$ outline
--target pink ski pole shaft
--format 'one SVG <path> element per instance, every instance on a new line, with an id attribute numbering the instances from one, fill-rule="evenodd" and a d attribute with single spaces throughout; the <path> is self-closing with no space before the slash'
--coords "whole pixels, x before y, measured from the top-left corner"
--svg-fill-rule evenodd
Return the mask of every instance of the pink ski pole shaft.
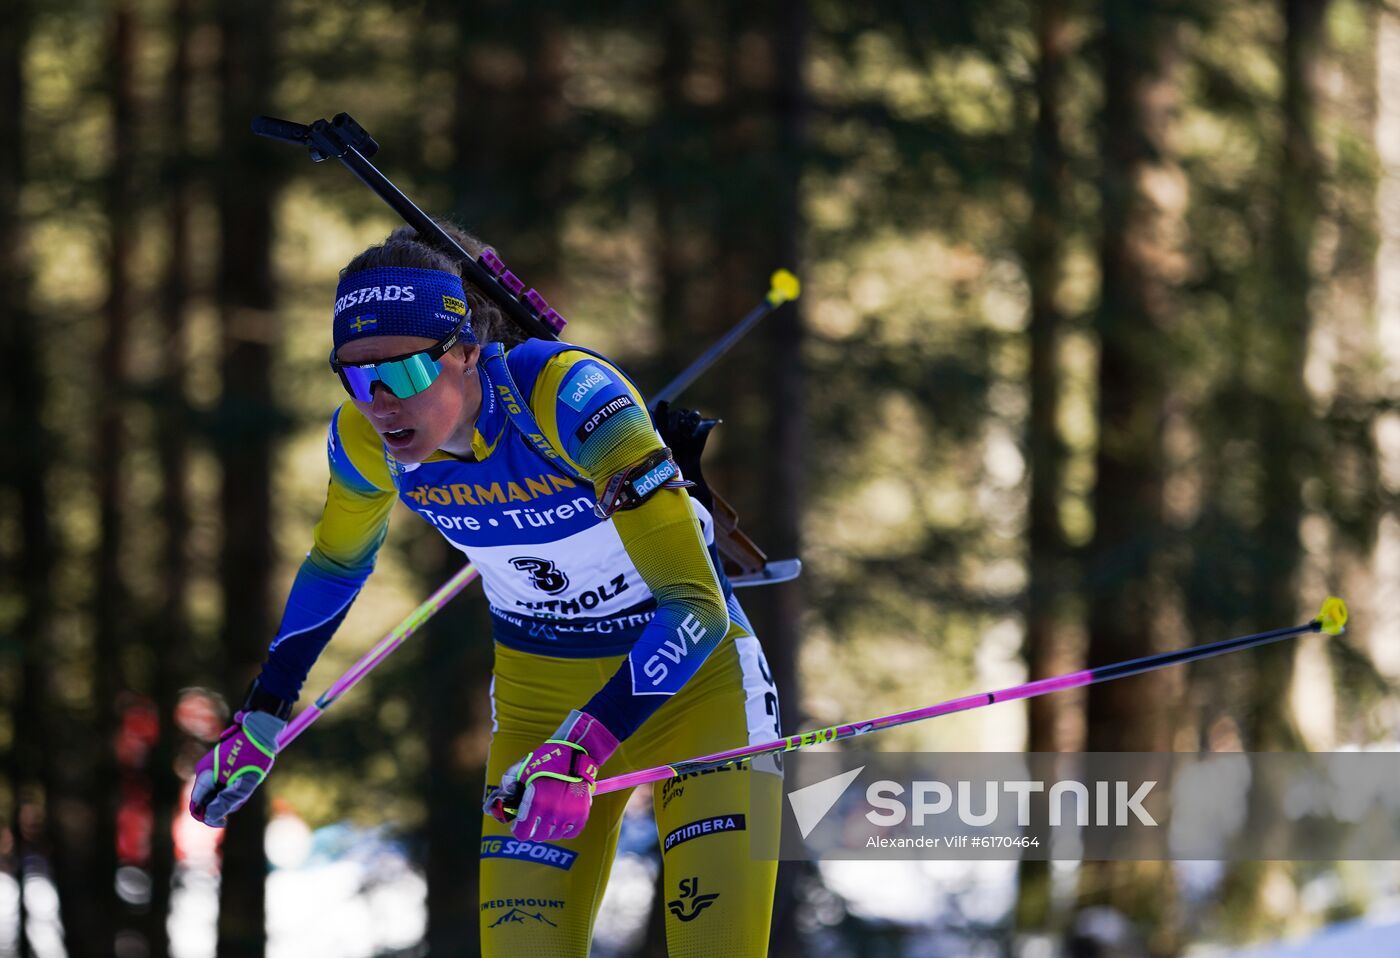
<path id="1" fill-rule="evenodd" d="M 1344 629 L 1348 614 L 1344 601 L 1333 596 L 1325 601 L 1318 618 L 1302 625 L 1228 639 L 1212 643 L 1037 680 L 1000 690 L 959 698 L 921 708 L 850 724 L 840 725 L 802 733 L 766 743 L 752 745 L 607 778 L 597 783 L 595 794 L 601 794 L 751 760 L 757 756 L 806 748 L 952 713 L 976 709 L 999 702 L 1036 697 L 1053 692 L 1094 684 L 1257 646 L 1308 633 L 1319 632 L 1338 636 Z"/>
<path id="2" fill-rule="evenodd" d="M 276 739 L 279 750 L 284 748 L 320 717 L 331 704 L 352 688 L 440 609 L 480 575 L 472 564 L 467 564 L 454 575 L 363 656 L 311 704 L 289 722 Z"/>

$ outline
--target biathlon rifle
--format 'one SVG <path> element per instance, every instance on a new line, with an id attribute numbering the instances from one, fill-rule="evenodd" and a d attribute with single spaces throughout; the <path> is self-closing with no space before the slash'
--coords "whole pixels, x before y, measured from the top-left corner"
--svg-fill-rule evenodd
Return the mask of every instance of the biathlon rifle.
<path id="1" fill-rule="evenodd" d="M 313 162 L 337 159 L 427 242 L 459 262 L 466 277 L 529 337 L 556 341 L 567 322 L 535 288 L 527 288 L 492 249 L 487 249 L 476 259 L 369 161 L 378 152 L 378 143 L 347 113 L 338 113 L 329 121 L 320 118 L 309 125 L 262 115 L 253 120 L 252 131 L 258 135 L 307 147 Z M 716 544 L 731 583 L 737 587 L 776 583 L 795 578 L 802 568 L 798 559 L 772 561 L 739 527 L 736 511 L 704 482 L 699 459 L 707 436 L 719 420 L 707 419 L 692 411 L 673 408 L 670 403 L 762 318 L 801 293 L 797 278 L 784 269 L 774 273 L 766 298 L 656 396 L 651 411 L 666 444 L 672 448 L 684 474 L 698 485 L 694 491 L 715 518 Z"/>

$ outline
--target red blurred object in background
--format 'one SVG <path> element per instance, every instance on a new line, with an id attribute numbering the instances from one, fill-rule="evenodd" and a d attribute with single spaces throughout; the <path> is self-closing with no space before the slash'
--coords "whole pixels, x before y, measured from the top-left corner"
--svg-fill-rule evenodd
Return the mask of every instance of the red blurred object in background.
<path id="1" fill-rule="evenodd" d="M 145 866 L 149 863 L 153 822 L 151 802 L 152 791 L 149 776 L 153 774 L 171 774 L 170 770 L 148 769 L 149 759 L 159 735 L 159 716 L 153 701 L 147 697 L 127 692 L 119 702 L 119 723 L 114 746 L 120 776 L 118 809 L 116 818 L 118 862 L 123 865 Z"/>
<path id="2" fill-rule="evenodd" d="M 230 720 L 229 708 L 221 696 L 206 689 L 198 688 L 188 688 L 182 691 L 176 708 L 175 721 L 181 731 L 204 742 L 212 742 L 216 740 L 223 728 Z"/>

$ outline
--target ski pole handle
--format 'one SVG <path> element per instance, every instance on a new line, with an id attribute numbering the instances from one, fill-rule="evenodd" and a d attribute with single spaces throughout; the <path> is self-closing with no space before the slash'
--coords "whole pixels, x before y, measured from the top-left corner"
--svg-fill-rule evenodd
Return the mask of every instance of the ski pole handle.
<path id="1" fill-rule="evenodd" d="M 268 116 L 259 116 L 252 121 L 252 131 L 257 135 L 296 144 L 303 144 L 309 141 L 311 131 L 307 125 Z"/>

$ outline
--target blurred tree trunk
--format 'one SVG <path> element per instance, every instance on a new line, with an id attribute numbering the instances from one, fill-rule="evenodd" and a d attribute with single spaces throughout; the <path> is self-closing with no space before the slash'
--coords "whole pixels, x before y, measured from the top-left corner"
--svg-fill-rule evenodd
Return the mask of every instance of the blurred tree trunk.
<path id="1" fill-rule="evenodd" d="M 29 300 L 33 274 L 25 221 L 21 209 L 21 191 L 26 178 L 25 91 L 23 64 L 32 22 L 29 3 L 18 0 L 0 22 L 0 352 L 14 365 L 0 386 L 0 422 L 7 454 L 0 458 L 0 496 L 18 518 L 15 540 L 0 547 L 0 586 L 8 605 L 18 605 L 21 610 L 0 647 L 9 675 L 19 677 L 17 688 L 7 681 L 13 729 L 6 759 L 10 791 L 9 826 L 14 838 L 17 957 L 27 958 L 31 953 L 27 936 L 27 903 L 24 877 L 42 867 L 38 856 L 47 850 L 38 829 L 26 825 L 22 809 L 40 806 L 42 761 L 47 730 L 44 721 L 45 663 L 51 643 L 52 601 L 50 580 L 54 564 L 54 547 L 48 513 L 47 480 L 51 446 L 43 426 L 46 389 Z M 53 808 L 42 809 L 51 824 Z"/>
<path id="2" fill-rule="evenodd" d="M 530 286 L 538 287 L 547 299 L 560 259 L 560 224 L 572 191 L 571 111 L 563 97 L 566 37 L 557 12 L 546 5 L 513 3 L 506 0 L 477 0 L 457 7 L 460 40 L 453 72 L 457 80 L 452 127 L 456 158 L 453 207 L 488 245 L 497 246 L 508 266 Z"/>
<path id="3" fill-rule="evenodd" d="M 1248 319 L 1258 379 L 1248 396 L 1256 412 L 1260 481 L 1250 600 L 1251 613 L 1259 622 L 1292 621 L 1298 616 L 1297 581 L 1303 554 L 1300 526 L 1304 510 L 1302 490 L 1315 449 L 1310 445 L 1312 416 L 1304 370 L 1312 322 L 1311 297 L 1315 282 L 1311 254 L 1321 207 L 1319 187 L 1324 171 L 1316 136 L 1317 77 L 1327 40 L 1325 21 L 1329 0 L 1280 0 L 1284 26 L 1282 112 L 1283 121 L 1267 273 L 1266 311 Z M 1244 747 L 1259 751 L 1307 749 L 1292 718 L 1290 691 L 1298 646 L 1292 642 L 1265 646 L 1254 652 L 1251 689 L 1242 724 Z M 1289 864 L 1272 861 L 1244 861 L 1231 864 L 1222 889 L 1222 902 L 1237 933 L 1246 938 L 1270 928 L 1281 917 L 1262 900 L 1270 876 L 1291 870 Z M 1259 824 L 1282 821 L 1278 784 L 1262 777 L 1251 781 L 1248 819 Z M 1254 838 L 1269 840 L 1256 829 Z"/>
<path id="4" fill-rule="evenodd" d="M 1323 172 L 1315 131 L 1317 73 L 1326 42 L 1325 15 L 1330 0 L 1281 0 L 1285 29 L 1283 49 L 1283 141 L 1280 153 L 1271 248 L 1271 302 L 1266 314 L 1258 317 L 1259 335 L 1252 337 L 1266 362 L 1253 399 L 1258 403 L 1261 462 L 1260 521 L 1253 608 L 1260 621 L 1292 621 L 1298 614 L 1296 579 L 1302 554 L 1299 526 L 1303 512 L 1302 487 L 1308 462 L 1309 393 L 1303 374 L 1312 322 L 1310 300 L 1314 284 L 1311 254 L 1321 205 L 1319 186 Z M 1250 748 L 1263 750 L 1295 748 L 1299 743 L 1287 703 L 1297 645 L 1287 642 L 1259 649 L 1248 740 Z"/>
<path id="5" fill-rule="evenodd" d="M 807 93 L 802 75 L 809 21 L 806 0 L 784 0 L 766 31 L 773 61 L 773 85 L 761 102 L 769 114 L 776 146 L 763 180 L 770 207 L 758 215 L 766 226 L 753 269 L 752 291 L 765 291 L 770 271 L 778 266 L 801 272 L 801 242 L 804 226 L 800 189 L 806 152 Z M 770 374 L 763 379 L 768 393 L 764 405 L 773 411 L 768 423 L 766 441 L 768 452 L 758 486 L 773 491 L 772 501 L 764 503 L 769 522 L 760 530 L 765 548 L 775 559 L 801 555 L 805 456 L 804 431 L 804 305 L 800 299 L 781 308 L 769 319 L 760 350 Z M 786 727 L 795 728 L 800 719 L 797 655 L 801 640 L 802 586 L 799 580 L 764 591 L 767 621 L 761 628 L 770 665 L 784 698 L 783 720 Z"/>
<path id="6" fill-rule="evenodd" d="M 166 94 L 167 149 L 163 180 L 166 202 L 168 248 L 159 306 L 162 366 L 154 393 L 157 455 L 162 492 L 161 509 L 165 532 L 160 562 L 164 598 L 149 636 L 154 662 L 152 695 L 158 715 L 158 738 L 151 755 L 153 822 L 150 870 L 152 889 L 144 930 L 151 956 L 159 958 L 169 953 L 167 925 L 174 872 L 173 822 L 181 795 L 181 780 L 176 776 L 175 762 L 180 733 L 174 721 L 182 675 L 176 664 L 186 658 L 192 641 L 186 607 L 190 583 L 185 546 L 190 529 L 186 431 L 191 427 L 184 385 L 185 313 L 189 290 L 189 149 L 187 117 L 190 79 L 189 43 L 192 23 L 192 0 L 173 0 L 170 12 L 170 40 L 173 52 Z"/>
<path id="7" fill-rule="evenodd" d="M 128 363 L 132 297 L 132 254 L 135 241 L 135 111 L 134 74 L 137 44 L 135 15 L 129 1 L 115 4 L 110 28 L 108 78 L 111 101 L 111 156 L 106 185 L 108 286 L 93 419 L 97 429 L 95 479 L 99 507 L 99 536 L 96 555 L 96 583 L 93 616 L 96 678 L 91 747 L 95 752 L 89 806 L 96 818 L 91 921 L 94 940 L 105 951 L 110 949 L 124 916 L 112 889 L 117 866 L 117 811 L 124 771 L 118 766 L 114 740 L 120 725 L 119 697 L 127 685 L 124 678 L 125 648 L 131 638 L 132 605 L 123 564 L 124 471 L 127 451 Z"/>
<path id="8" fill-rule="evenodd" d="M 690 195 L 686 205 L 706 205 L 713 255 L 698 281 L 711 288 L 711 296 L 699 295 L 710 328 L 676 330 L 689 361 L 762 299 L 775 268 L 799 269 L 802 218 L 798 193 L 803 161 L 806 96 L 800 72 L 806 36 L 806 5 L 800 0 L 788 0 L 763 17 L 739 18 L 732 9 L 723 24 L 725 102 L 719 118 L 715 165 L 711 181 L 699 185 L 709 196 Z M 713 483 L 738 509 L 743 527 L 773 559 L 799 554 L 803 479 L 802 398 L 802 301 L 778 309 L 696 386 L 699 397 L 715 397 L 705 412 L 725 418 L 721 447 L 713 453 Z M 801 581 L 743 592 L 740 598 L 762 643 L 782 699 L 782 722 L 789 727 L 800 719 L 795 662 L 800 633 Z"/>
<path id="9" fill-rule="evenodd" d="M 1035 33 L 1039 60 L 1034 82 L 1035 114 L 1028 184 L 1032 207 L 1021 241 L 1021 253 L 1029 285 L 1030 411 L 1026 441 L 1029 456 L 1028 551 L 1029 575 L 1024 653 L 1031 679 L 1043 678 L 1072 669 L 1056 626 L 1076 588 L 1059 512 L 1065 451 L 1059 432 L 1060 379 L 1059 344 L 1064 319 L 1057 297 L 1063 273 L 1069 171 L 1060 129 L 1066 58 L 1069 54 L 1069 21 L 1061 0 L 1042 0 L 1035 11 Z M 1016 923 L 1021 931 L 1045 931 L 1050 926 L 1050 871 L 1048 861 L 1022 861 L 1019 866 Z M 1064 698 L 1044 695 L 1027 701 L 1027 752 L 1052 752 L 1073 747 L 1059 734 Z"/>
<path id="10" fill-rule="evenodd" d="M 493 659 L 490 619 L 478 585 L 440 611 L 423 630 L 423 667 L 429 755 L 427 791 L 426 864 L 428 923 L 426 941 L 430 955 L 465 956 L 479 954 L 479 854 L 481 827 L 480 801 L 485 789 L 485 753 L 480 744 L 489 731 L 489 690 Z M 460 569 L 465 560 L 460 552 L 443 544 L 443 559 L 434 572 L 438 585 Z"/>
<path id="11" fill-rule="evenodd" d="M 1090 604 L 1088 661 L 1099 664 L 1163 651 L 1166 592 L 1163 485 L 1165 463 L 1162 430 L 1171 382 L 1164 352 L 1173 322 L 1173 287 L 1180 268 L 1177 245 L 1185 199 L 1184 179 L 1172 156 L 1169 135 L 1176 98 L 1177 27 L 1157 0 L 1103 0 L 1103 58 L 1101 300 L 1097 321 L 1099 338 L 1097 482 L 1093 499 L 1095 529 L 1087 567 Z M 1087 697 L 1088 748 L 1092 751 L 1171 751 L 1177 681 L 1165 671 L 1092 687 Z M 1170 868 L 1163 862 L 1119 862 L 1085 866 L 1081 873 L 1080 904 L 1113 906 L 1142 929 L 1153 954 L 1173 954 L 1179 946 Z"/>
<path id="12" fill-rule="evenodd" d="M 713 143 L 704 133 L 713 120 L 706 105 L 697 102 L 687 89 L 686 82 L 695 68 L 695 43 L 705 28 L 705 17 L 693 4 L 679 1 L 666 4 L 658 15 L 660 55 L 654 81 L 662 101 L 645 134 L 646 151 L 637 160 L 656 214 L 655 264 L 658 280 L 658 309 L 656 320 L 660 335 L 654 382 L 665 383 L 682 370 L 721 330 L 712 305 L 713 289 L 712 233 L 705 221 L 714 201 L 709 165 Z M 697 403 L 692 393 L 679 404 L 689 408 Z M 702 379 L 693 389 L 699 391 L 712 384 Z"/>
<path id="13" fill-rule="evenodd" d="M 1097 324 L 1100 344 L 1098 477 L 1094 497 L 1095 532 L 1091 547 L 1092 599 L 1090 661 L 1099 663 L 1150 652 L 1158 612 L 1156 566 L 1163 524 L 1161 429 L 1169 383 L 1160 352 L 1171 326 L 1171 282 L 1165 274 L 1171 260 L 1169 211 L 1161 206 L 1174 167 L 1166 141 L 1172 101 L 1170 64 L 1175 58 L 1174 30 L 1154 5 L 1128 0 L 1105 0 L 1105 88 L 1102 201 L 1103 232 L 1100 249 L 1102 292 Z M 1091 748 L 1168 748 L 1170 726 L 1161 719 L 1161 706 L 1147 713 L 1140 707 L 1144 691 L 1163 691 L 1160 674 L 1098 686 L 1089 694 Z"/>
<path id="14" fill-rule="evenodd" d="M 765 289 L 770 271 L 780 266 L 802 273 L 801 240 L 805 222 L 801 205 L 801 186 L 806 150 L 808 101 L 803 72 L 809 24 L 806 0 L 782 0 L 763 29 L 771 61 L 769 85 L 755 101 L 771 131 L 771 162 L 759 172 L 759 185 L 767 202 L 756 213 L 750 236 L 758 253 L 750 261 L 747 281 L 734 287 L 749 296 Z M 769 491 L 755 517 L 754 534 L 771 558 L 783 559 L 801 555 L 806 460 L 804 402 L 804 303 L 800 300 L 784 306 L 768 319 L 758 344 L 766 374 L 756 380 L 763 385 L 758 404 L 770 411 L 757 472 L 757 489 Z M 760 590 L 759 595 L 745 599 L 745 608 L 751 612 L 780 696 L 782 730 L 795 730 L 803 725 L 798 663 L 804 606 L 802 579 Z M 800 881 L 817 874 L 809 863 L 781 864 L 775 896 L 770 954 L 795 957 L 802 952 L 797 919 Z"/>
<path id="15" fill-rule="evenodd" d="M 223 528 L 220 582 L 224 615 L 222 645 L 228 658 L 227 679 L 237 684 L 250 680 L 264 657 L 273 628 L 269 593 L 272 568 L 271 509 L 272 439 L 280 424 L 270 376 L 275 335 L 275 286 L 272 261 L 275 162 L 249 131 L 250 119 L 273 106 L 277 6 L 269 0 L 249 0 L 217 6 L 224 52 L 220 64 L 221 151 L 215 175 L 221 248 L 217 286 L 223 338 L 221 373 L 223 389 L 213 439 L 223 475 L 220 504 Z M 265 949 L 264 881 L 267 868 L 263 840 L 267 817 L 266 792 L 262 789 L 231 819 L 223 844 L 218 953 L 221 958 L 261 956 Z"/>

